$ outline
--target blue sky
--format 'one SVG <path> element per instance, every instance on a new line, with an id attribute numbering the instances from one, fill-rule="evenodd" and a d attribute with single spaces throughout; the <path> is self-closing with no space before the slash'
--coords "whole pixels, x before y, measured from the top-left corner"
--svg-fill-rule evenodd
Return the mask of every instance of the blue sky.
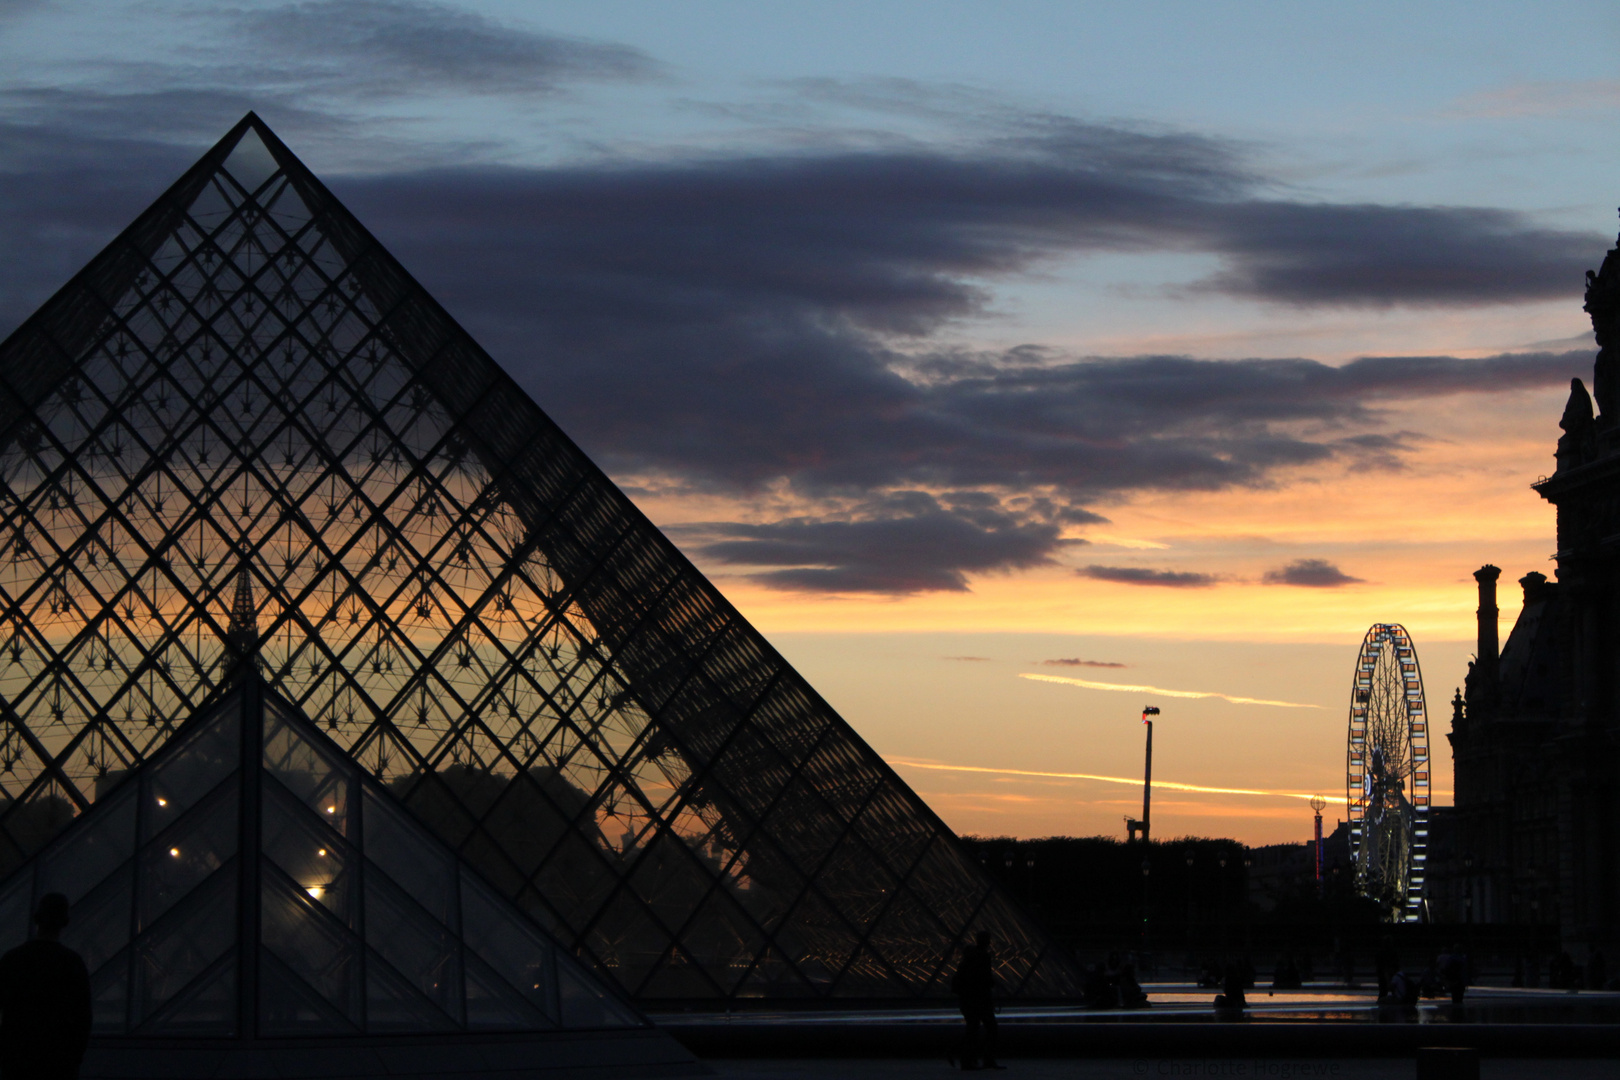
<path id="1" fill-rule="evenodd" d="M 1404 621 L 1427 655 L 1434 697 L 1460 678 L 1471 628 L 1471 569 L 1495 560 L 1511 580 L 1546 563 L 1553 519 L 1525 485 L 1550 467 L 1557 416 L 1571 376 L 1589 377 L 1592 348 L 1580 280 L 1613 243 L 1620 192 L 1620 14 L 1611 4 L 415 3 L 375 0 L 236 5 L 0 1 L 0 333 L 30 312 L 246 110 L 254 107 L 881 750 L 898 759 L 1020 768 L 1056 752 L 1060 771 L 1114 774 L 1137 755 L 1126 695 L 1017 680 L 1049 659 L 1089 656 L 1128 667 L 1096 678 L 1316 704 L 1305 719 L 1211 701 L 1178 706 L 1198 722 L 1172 780 L 1329 790 L 1341 772 L 1343 686 L 1367 624 Z M 963 831 L 1114 831 L 1117 801 L 1078 787 L 949 787 L 940 770 L 908 776 Z M 1291 803 L 1190 800 L 1163 809 L 1171 828 L 1272 839 L 1296 828 Z M 1077 709 L 1096 737 L 1070 738 Z"/>

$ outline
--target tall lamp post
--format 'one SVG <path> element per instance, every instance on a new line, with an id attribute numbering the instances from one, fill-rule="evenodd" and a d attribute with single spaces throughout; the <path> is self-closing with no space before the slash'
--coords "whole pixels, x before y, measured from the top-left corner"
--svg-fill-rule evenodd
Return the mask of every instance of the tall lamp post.
<path id="1" fill-rule="evenodd" d="M 1142 713 L 1142 721 L 1146 728 L 1146 738 L 1143 807 L 1141 826 L 1141 833 L 1144 844 L 1150 840 L 1151 769 L 1153 737 L 1153 722 L 1151 718 L 1160 714 L 1160 708 L 1152 706 L 1145 706 Z"/>
<path id="2" fill-rule="evenodd" d="M 1319 899 L 1323 894 L 1323 856 L 1322 813 L 1326 805 L 1326 800 L 1318 794 L 1312 797 L 1309 804 L 1315 813 L 1314 832 L 1314 849 L 1316 889 Z"/>

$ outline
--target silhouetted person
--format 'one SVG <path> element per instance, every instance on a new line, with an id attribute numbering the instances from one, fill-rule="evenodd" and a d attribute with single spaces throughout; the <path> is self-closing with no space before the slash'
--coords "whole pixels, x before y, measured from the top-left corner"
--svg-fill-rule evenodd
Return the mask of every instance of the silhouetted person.
<path id="1" fill-rule="evenodd" d="M 1272 990 L 1297 990 L 1302 988 L 1302 978 L 1291 952 L 1282 955 L 1279 959 L 1275 968 L 1272 986 Z"/>
<path id="2" fill-rule="evenodd" d="M 1607 981 L 1606 962 L 1602 951 L 1594 947 L 1589 949 L 1588 961 L 1586 965 L 1587 987 L 1598 991 L 1604 989 Z"/>
<path id="3" fill-rule="evenodd" d="M 80 955 L 58 941 L 69 920 L 69 903 L 61 893 L 42 896 L 34 917 L 38 935 L 0 958 L 0 1076 L 4 1080 L 76 1080 L 91 1030 L 91 993 L 87 969 Z"/>
<path id="4" fill-rule="evenodd" d="M 1226 965 L 1222 985 L 1223 993 L 1216 996 L 1214 1004 L 1218 1016 L 1238 1017 L 1246 1007 L 1246 979 L 1242 964 L 1234 960 Z"/>
<path id="5" fill-rule="evenodd" d="M 1468 982 L 1468 958 L 1459 945 L 1453 945 L 1451 949 L 1440 958 L 1440 975 L 1454 1005 L 1460 1006 L 1463 1002 Z"/>
<path id="6" fill-rule="evenodd" d="M 1549 967 L 1549 987 L 1555 989 L 1575 989 L 1575 965 L 1573 959 L 1567 951 L 1562 951 L 1554 958 Z"/>
<path id="7" fill-rule="evenodd" d="M 1378 996 L 1381 1001 L 1388 996 L 1390 989 L 1390 979 L 1400 967 L 1399 955 L 1392 937 L 1386 934 L 1381 941 L 1375 957 L 1375 967 L 1378 989 Z"/>
<path id="8" fill-rule="evenodd" d="M 966 1029 L 961 1065 L 964 1070 L 983 1068 L 996 1069 L 995 1052 L 997 1029 L 992 997 L 994 986 L 993 963 L 989 947 L 990 935 L 985 931 L 978 931 L 973 945 L 966 947 L 951 984 L 952 990 L 957 994 Z"/>
<path id="9" fill-rule="evenodd" d="M 1378 998 L 1380 1021 L 1415 1020 L 1420 991 L 1418 981 L 1398 968 L 1389 975 L 1387 991 Z"/>
<path id="10" fill-rule="evenodd" d="M 1084 970 L 1083 991 L 1084 1004 L 1088 1008 L 1113 1008 L 1117 1006 L 1117 993 L 1107 974 L 1098 963 L 1087 964 Z"/>
<path id="11" fill-rule="evenodd" d="M 1107 972 L 1119 1007 L 1125 1009 L 1134 1009 L 1148 1006 L 1147 995 L 1142 989 L 1136 975 L 1135 963 L 1131 958 L 1118 952 L 1110 953 Z"/>

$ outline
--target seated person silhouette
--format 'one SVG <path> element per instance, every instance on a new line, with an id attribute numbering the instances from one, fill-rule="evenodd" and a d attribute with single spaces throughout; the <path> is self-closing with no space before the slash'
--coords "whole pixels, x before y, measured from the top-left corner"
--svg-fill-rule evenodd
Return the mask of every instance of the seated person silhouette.
<path id="1" fill-rule="evenodd" d="M 1226 965 L 1223 982 L 1223 993 L 1215 997 L 1214 1007 L 1218 1016 L 1224 1018 L 1235 1018 L 1240 1016 L 1246 1007 L 1246 988 L 1247 980 L 1242 966 L 1234 960 Z"/>
<path id="2" fill-rule="evenodd" d="M 69 920 L 69 904 L 65 895 L 50 892 L 41 898 L 34 917 L 38 932 L 34 938 L 0 957 L 0 1080 L 76 1080 L 91 1029 L 91 991 L 86 967 L 80 955 L 58 941 Z"/>

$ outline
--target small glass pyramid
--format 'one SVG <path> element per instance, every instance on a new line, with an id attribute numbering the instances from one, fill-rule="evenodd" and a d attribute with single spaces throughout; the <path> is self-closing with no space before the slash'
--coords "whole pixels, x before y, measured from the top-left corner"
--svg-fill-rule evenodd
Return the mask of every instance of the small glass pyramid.
<path id="1" fill-rule="evenodd" d="M 290 703 L 265 686 L 249 664 L 247 677 L 177 732 L 174 738 L 0 887 L 0 951 L 22 942 L 39 895 L 63 891 L 73 904 L 73 919 L 62 940 L 83 955 L 92 974 L 96 1033 L 117 1035 L 262 1038 L 434 1032 L 508 1032 L 643 1027 L 646 1022 L 429 832 Z"/>
<path id="2" fill-rule="evenodd" d="M 248 116 L 0 347 L 0 874 L 18 866 L 168 743 L 177 723 L 217 696 L 230 668 L 228 621 L 255 615 L 262 677 L 479 874 L 595 971 L 643 1004 L 785 998 L 909 998 L 946 994 L 951 952 L 980 929 L 992 932 L 1004 993 L 1049 999 L 1078 993 L 1080 977 L 1071 960 L 968 859 L 947 827 L 255 116 Z M 341 938 L 307 926 L 308 946 L 331 958 L 320 974 L 289 967 L 315 997 L 285 991 L 287 1023 L 336 1022 L 379 994 L 407 1017 L 429 991 L 357 987 Z M 157 1010 L 169 989 L 135 965 L 129 994 Z M 439 948 L 402 913 L 399 934 L 426 958 Z M 331 905 L 370 903 L 340 876 Z M 245 564 L 254 611 L 233 613 Z M 490 973 L 468 967 L 455 977 L 483 986 Z M 294 888 L 308 867 L 279 867 Z M 186 903 L 228 903 L 188 889 Z"/>

